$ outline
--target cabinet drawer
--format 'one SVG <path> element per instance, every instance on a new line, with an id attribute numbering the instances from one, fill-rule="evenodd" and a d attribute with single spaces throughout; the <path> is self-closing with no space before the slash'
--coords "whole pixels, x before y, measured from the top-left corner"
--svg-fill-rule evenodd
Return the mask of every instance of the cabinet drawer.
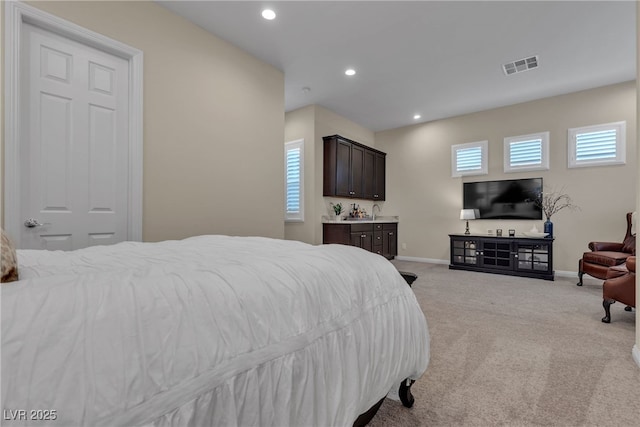
<path id="1" fill-rule="evenodd" d="M 383 223 L 383 228 L 384 230 L 388 230 L 392 231 L 397 230 L 397 223 Z"/>
<path id="2" fill-rule="evenodd" d="M 383 232 L 381 231 L 374 231 L 374 238 L 373 242 L 374 246 L 377 245 L 382 245 L 383 241 Z"/>
<path id="3" fill-rule="evenodd" d="M 369 223 L 364 223 L 366 224 L 351 224 L 351 232 L 360 232 L 373 231 L 373 224 Z"/>
<path id="4" fill-rule="evenodd" d="M 381 231 L 383 228 L 383 224 L 381 223 L 375 223 L 373 224 L 374 228 L 374 231 Z"/>

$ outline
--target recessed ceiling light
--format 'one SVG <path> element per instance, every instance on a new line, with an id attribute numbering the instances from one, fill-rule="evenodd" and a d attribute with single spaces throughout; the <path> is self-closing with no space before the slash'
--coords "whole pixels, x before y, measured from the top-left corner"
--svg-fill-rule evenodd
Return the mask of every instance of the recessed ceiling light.
<path id="1" fill-rule="evenodd" d="M 346 75 L 348 76 L 352 76 L 356 74 L 356 71 L 353 69 L 347 69 L 345 72 Z"/>
<path id="2" fill-rule="evenodd" d="M 266 9 L 262 11 L 262 16 L 264 19 L 271 20 L 275 19 L 276 15 L 274 11 L 270 9 Z"/>
<path id="3" fill-rule="evenodd" d="M 415 114 L 413 117 L 413 119 L 417 120 L 421 118 L 421 115 L 419 114 Z"/>

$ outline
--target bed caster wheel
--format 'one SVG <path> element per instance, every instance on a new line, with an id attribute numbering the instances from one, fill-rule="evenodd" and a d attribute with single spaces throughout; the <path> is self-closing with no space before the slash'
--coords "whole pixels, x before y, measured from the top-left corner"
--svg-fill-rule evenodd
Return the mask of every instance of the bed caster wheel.
<path id="1" fill-rule="evenodd" d="M 415 400 L 410 390 L 411 386 L 415 383 L 415 381 L 407 378 L 401 384 L 399 390 L 399 396 L 402 403 L 405 407 L 410 408 L 413 406 Z"/>

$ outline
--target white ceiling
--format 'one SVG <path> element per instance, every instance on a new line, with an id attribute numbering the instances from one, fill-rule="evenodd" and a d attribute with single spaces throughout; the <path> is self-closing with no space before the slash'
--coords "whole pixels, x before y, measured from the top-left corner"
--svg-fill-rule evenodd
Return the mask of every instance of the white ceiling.
<path id="1" fill-rule="evenodd" d="M 312 104 L 319 104 L 373 131 L 379 131 L 468 113 L 635 79 L 636 75 L 636 14 L 634 1 L 339 1 L 161 1 L 164 6 L 284 72 L 286 111 Z M 502 71 L 502 64 L 534 55 L 539 55 L 539 68 L 508 76 Z M 261 10 L 269 6 L 278 14 L 274 21 L 263 20 Z M 357 70 L 356 76 L 348 77 L 343 73 L 350 66 Z M 414 114 L 422 114 L 421 120 L 413 120 Z"/>

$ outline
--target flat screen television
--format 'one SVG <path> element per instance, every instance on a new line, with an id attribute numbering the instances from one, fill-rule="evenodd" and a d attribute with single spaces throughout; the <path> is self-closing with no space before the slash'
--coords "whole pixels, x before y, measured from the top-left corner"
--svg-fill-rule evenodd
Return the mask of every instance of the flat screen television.
<path id="1" fill-rule="evenodd" d="M 463 209 L 476 209 L 480 219 L 517 219 L 542 220 L 542 209 L 536 202 L 540 197 L 543 187 L 542 178 L 529 178 L 521 179 L 475 182 L 463 183 Z"/>

